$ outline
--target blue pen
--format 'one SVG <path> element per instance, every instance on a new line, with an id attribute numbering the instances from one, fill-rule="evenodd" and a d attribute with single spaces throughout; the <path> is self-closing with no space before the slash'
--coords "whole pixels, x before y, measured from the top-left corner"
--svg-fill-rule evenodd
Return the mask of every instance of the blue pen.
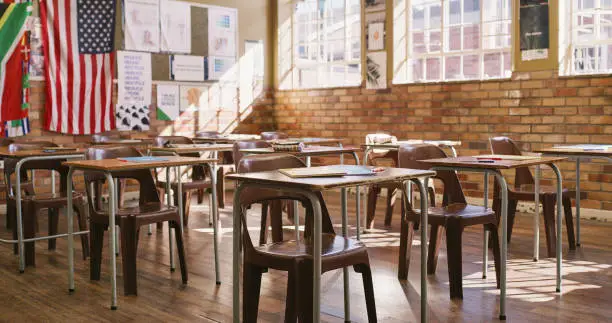
<path id="1" fill-rule="evenodd" d="M 495 163 L 495 160 L 478 160 L 479 163 Z"/>

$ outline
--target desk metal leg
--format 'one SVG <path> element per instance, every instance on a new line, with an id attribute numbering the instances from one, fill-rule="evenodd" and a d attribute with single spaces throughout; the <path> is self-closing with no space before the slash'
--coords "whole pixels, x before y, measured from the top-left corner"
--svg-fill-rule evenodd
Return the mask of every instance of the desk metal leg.
<path id="1" fill-rule="evenodd" d="M 488 270 L 488 247 L 489 233 L 485 226 L 483 233 L 483 262 L 482 269 L 483 273 L 482 278 L 485 279 L 487 278 Z M 488 194 L 489 174 L 484 172 L 484 184 L 483 205 L 485 209 L 488 209 Z"/>
<path id="2" fill-rule="evenodd" d="M 550 166 L 553 170 L 557 178 L 557 220 L 556 227 L 557 232 L 556 255 L 556 267 L 557 271 L 556 284 L 556 292 L 560 293 L 562 286 L 562 240 L 562 209 L 563 211 L 562 202 L 562 179 L 561 172 L 555 164 L 550 164 Z"/>
<path id="3" fill-rule="evenodd" d="M 171 272 L 175 272 L 174 251 L 174 245 L 173 234 L 171 226 L 168 226 L 169 249 L 169 254 L 170 268 Z M 170 175 L 171 168 L 167 168 L 166 171 L 166 179 L 167 177 L 166 185 L 168 197 L 168 206 L 172 205 L 171 199 L 170 196 L 171 189 L 170 182 L 170 178 L 169 173 Z M 175 173 L 178 181 L 179 174 L 175 169 Z M 179 214 L 182 218 L 182 215 L 179 209 Z M 182 197 L 177 198 L 180 200 L 181 198 Z"/>
<path id="4" fill-rule="evenodd" d="M 428 197 L 427 190 L 429 177 L 425 177 L 422 181 L 418 179 L 412 181 L 419 187 L 421 210 L 421 225 L 420 223 L 421 233 L 421 322 L 428 322 L 428 307 L 427 300 L 428 296 L 427 287 L 427 265 L 428 249 L 427 245 L 428 237 L 427 239 L 428 217 Z M 406 182 L 405 187 L 405 192 L 409 191 L 410 182 Z"/>
<path id="5" fill-rule="evenodd" d="M 575 201 L 576 209 L 576 245 L 580 247 L 580 232 L 581 234 L 580 225 L 580 178 L 581 174 L 580 167 L 580 157 L 577 157 L 576 160 L 576 203 Z"/>
<path id="6" fill-rule="evenodd" d="M 343 267 L 344 292 L 344 322 L 350 322 L 350 289 L 349 274 L 348 267 Z M 341 203 L 342 225 L 342 235 L 346 238 L 348 235 L 347 225 L 348 223 L 347 196 L 347 189 L 342 187 L 341 192 Z"/>
<path id="7" fill-rule="evenodd" d="M 235 323 L 240 323 L 240 275 L 242 258 L 241 257 L 241 236 L 242 232 L 241 227 L 241 216 L 242 208 L 240 204 L 240 194 L 244 187 L 242 184 L 238 184 L 234 192 L 233 205 L 233 241 L 232 245 L 233 249 L 232 278 L 232 285 L 233 291 L 232 295 L 233 321 Z"/>
<path id="8" fill-rule="evenodd" d="M 356 186 L 356 239 L 360 241 L 361 225 L 361 191 L 359 186 Z M 359 166 L 359 158 L 356 152 L 353 152 L 353 156 L 355 160 L 355 164 Z"/>
<path id="9" fill-rule="evenodd" d="M 111 310 L 117 310 L 117 289 L 116 278 L 117 274 L 116 263 L 116 257 L 111 255 L 117 254 L 117 248 L 116 244 L 112 240 L 116 236 L 115 217 L 116 211 L 118 207 L 117 194 L 117 187 L 114 180 L 112 175 L 109 173 L 105 173 L 108 185 L 109 193 L 109 203 L 108 207 L 109 213 L 109 231 L 111 254 L 110 260 L 111 272 L 111 287 L 112 291 L 111 302 Z"/>
<path id="10" fill-rule="evenodd" d="M 539 226 L 540 216 L 539 212 L 540 204 L 540 199 L 539 195 L 540 191 L 540 186 L 541 168 L 538 164 L 535 169 L 534 190 L 535 194 L 534 195 L 534 199 L 535 211 L 533 224 L 534 228 L 533 255 L 533 260 L 538 262 L 539 258 Z"/>
<path id="11" fill-rule="evenodd" d="M 506 275 L 507 253 L 507 228 L 508 222 L 507 218 L 508 200 L 508 187 L 505 179 L 500 172 L 493 172 L 500 185 L 501 201 L 501 251 L 500 278 L 500 320 L 506 320 L 506 288 L 507 280 Z"/>
<path id="12" fill-rule="evenodd" d="M 309 197 L 313 210 L 313 264 L 313 323 L 320 323 L 320 304 L 321 264 L 322 242 L 322 211 L 320 202 L 316 195 L 309 193 L 306 195 Z M 346 203 L 343 204 L 346 208 Z"/>
<path id="13" fill-rule="evenodd" d="M 69 285 L 69 293 L 73 293 L 75 289 L 74 278 L 74 251 L 73 228 L 73 196 L 72 192 L 73 188 L 72 179 L 74 170 L 70 166 L 67 176 L 67 214 L 68 252 L 68 263 L 69 269 L 68 273 Z M 54 177 L 53 179 L 53 185 L 54 183 Z"/>
<path id="14" fill-rule="evenodd" d="M 115 247 L 115 256 L 119 256 L 119 233 L 118 228 L 115 228 L 115 233 L 113 236 Z M 114 179 L 115 193 L 115 201 L 117 201 L 117 204 L 120 199 L 119 194 L 119 188 L 118 179 L 116 178 Z"/>
<path id="15" fill-rule="evenodd" d="M 213 243 L 214 247 L 214 254 L 215 270 L 216 284 L 219 285 L 221 284 L 219 268 L 218 251 L 218 247 L 220 235 L 220 224 L 218 211 L 217 200 L 217 171 L 216 162 L 212 162 L 210 165 L 211 169 L 211 188 L 212 204 L 213 226 L 213 233 L 214 239 Z M 216 152 L 213 153 L 213 158 L 217 158 Z"/>
<path id="16" fill-rule="evenodd" d="M 363 209 L 366 214 L 363 218 L 364 223 L 363 228 L 364 233 L 369 229 L 367 226 L 367 220 L 368 200 L 368 196 L 370 188 L 369 186 L 365 186 L 363 191 L 364 191 L 364 199 L 363 205 L 364 203 Z M 366 166 L 368 165 L 368 156 L 372 149 L 368 146 L 367 145 L 364 154 L 363 165 Z M 357 232 L 358 236 L 360 233 L 359 227 Z M 358 237 L 359 240 L 359 236 L 356 237 Z"/>
<path id="17" fill-rule="evenodd" d="M 24 160 L 18 161 L 15 168 L 16 187 L 16 220 L 18 240 L 19 266 L 19 272 L 24 274 L 25 270 L 25 250 L 24 239 L 22 214 L 21 185 L 21 176 L 18 174 L 21 174 L 21 166 Z M 10 181 L 10 178 L 5 179 Z M 32 176 L 34 175 L 32 171 Z M 31 180 L 34 182 L 34 179 Z"/>

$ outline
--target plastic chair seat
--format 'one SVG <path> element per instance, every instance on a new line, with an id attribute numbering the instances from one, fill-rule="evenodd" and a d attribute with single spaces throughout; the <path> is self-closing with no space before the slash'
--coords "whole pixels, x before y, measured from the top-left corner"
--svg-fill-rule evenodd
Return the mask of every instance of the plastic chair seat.
<path id="1" fill-rule="evenodd" d="M 256 252 L 263 256 L 268 255 L 277 258 L 301 258 L 312 259 L 312 242 L 301 240 L 289 240 L 284 242 L 272 243 L 255 247 Z M 365 252 L 365 245 L 361 242 L 353 239 L 331 234 L 322 234 L 322 262 L 327 257 L 331 257 L 348 256 L 357 253 Z"/>

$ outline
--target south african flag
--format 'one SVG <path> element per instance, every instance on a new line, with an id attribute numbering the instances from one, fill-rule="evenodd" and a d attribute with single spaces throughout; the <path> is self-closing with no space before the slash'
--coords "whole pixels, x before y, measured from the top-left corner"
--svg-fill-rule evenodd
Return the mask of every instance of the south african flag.
<path id="1" fill-rule="evenodd" d="M 29 131 L 29 126 L 23 127 L 24 123 L 27 125 L 29 81 L 28 77 L 29 49 L 29 42 L 26 31 L 28 18 L 31 10 L 30 2 L 22 3 L 8 3 L 13 1 L 0 1 L 0 21 L 0 133 L 5 136 L 24 135 Z"/>

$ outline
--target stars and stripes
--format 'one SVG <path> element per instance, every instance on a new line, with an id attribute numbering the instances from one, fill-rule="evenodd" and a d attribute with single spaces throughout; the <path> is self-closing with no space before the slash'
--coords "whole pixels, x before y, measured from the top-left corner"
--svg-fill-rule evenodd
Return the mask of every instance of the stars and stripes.
<path id="1" fill-rule="evenodd" d="M 112 103 L 112 83 L 114 72 L 114 33 L 116 0 L 40 0 L 40 12 L 42 26 L 47 95 L 44 126 L 45 130 L 77 135 L 83 135 L 107 131 L 115 128 L 114 110 Z"/>

